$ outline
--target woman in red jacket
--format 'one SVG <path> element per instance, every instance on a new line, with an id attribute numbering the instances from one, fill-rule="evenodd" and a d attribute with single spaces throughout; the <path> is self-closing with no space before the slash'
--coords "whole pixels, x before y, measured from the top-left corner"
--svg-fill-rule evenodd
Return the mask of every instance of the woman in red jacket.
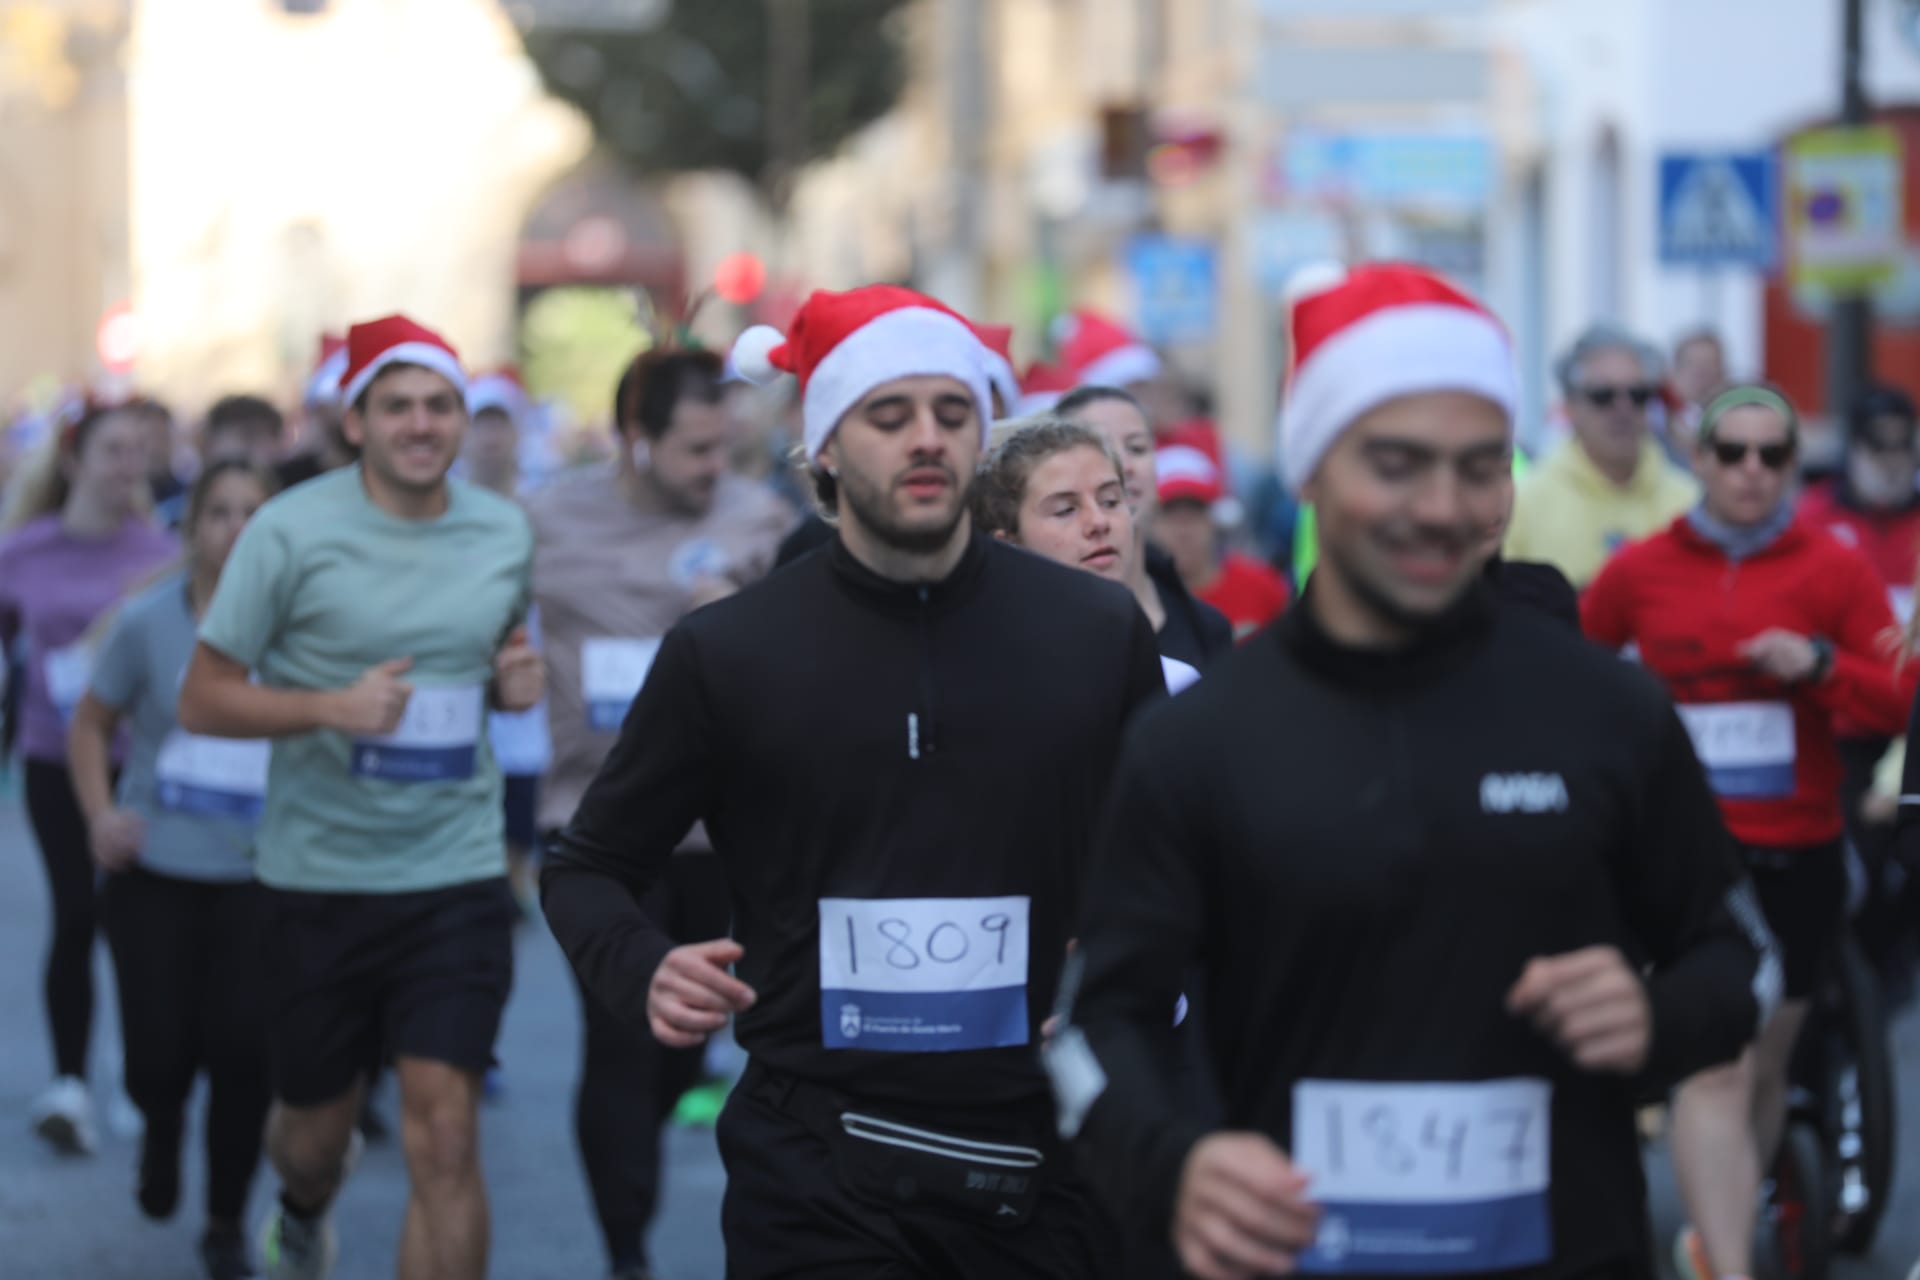
<path id="1" fill-rule="evenodd" d="M 1793 407 L 1772 388 L 1748 385 L 1723 392 L 1703 411 L 1695 453 L 1704 501 L 1668 528 L 1621 552 L 1591 585 L 1582 603 L 1583 625 L 1595 640 L 1614 647 L 1637 646 L 1643 664 L 1668 686 L 1720 801 L 1725 822 L 1744 849 L 1761 909 L 1777 939 L 1784 967 L 1784 1003 L 1741 1062 L 1697 1076 L 1681 1087 L 1675 1100 L 1673 1142 L 1676 1173 L 1695 1226 L 1683 1234 L 1678 1252 L 1683 1276 L 1749 1276 L 1758 1188 L 1784 1125 L 1787 1067 L 1809 1003 L 1843 924 L 1847 882 L 1842 842 L 1841 767 L 1831 727 L 1836 714 L 1891 734 L 1903 730 L 1914 689 L 1896 669 L 1896 625 L 1878 574 L 1861 553 L 1795 517 L 1792 492 L 1799 428 Z"/>

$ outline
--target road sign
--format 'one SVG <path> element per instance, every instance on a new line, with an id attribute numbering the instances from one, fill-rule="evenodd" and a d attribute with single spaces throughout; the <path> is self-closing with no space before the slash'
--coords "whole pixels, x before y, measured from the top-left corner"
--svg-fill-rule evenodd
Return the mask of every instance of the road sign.
<path id="1" fill-rule="evenodd" d="M 1497 183 L 1497 161 L 1490 138 L 1477 131 L 1426 131 L 1357 129 L 1334 132 L 1304 128 L 1289 132 L 1269 181 L 1284 198 L 1337 204 L 1477 211 L 1486 207 Z"/>
<path id="2" fill-rule="evenodd" d="M 1889 127 L 1875 126 L 1815 130 L 1788 141 L 1786 153 L 1787 219 L 1793 286 L 1842 294 L 1863 292 L 1898 273 L 1904 249 L 1903 152 L 1898 134 Z"/>
<path id="3" fill-rule="evenodd" d="M 1218 306 L 1217 255 L 1214 246 L 1208 241 L 1159 236 L 1139 236 L 1128 244 L 1125 260 L 1133 295 L 1133 317 L 1142 337 L 1150 343 L 1176 345 L 1209 342 L 1214 338 Z"/>
<path id="4" fill-rule="evenodd" d="M 1770 152 L 1746 153 L 1686 153 L 1661 156 L 1659 174 L 1659 257 L 1664 265 L 1737 266 L 1768 270 L 1776 264 L 1779 229 L 1777 186 L 1774 161 Z"/>

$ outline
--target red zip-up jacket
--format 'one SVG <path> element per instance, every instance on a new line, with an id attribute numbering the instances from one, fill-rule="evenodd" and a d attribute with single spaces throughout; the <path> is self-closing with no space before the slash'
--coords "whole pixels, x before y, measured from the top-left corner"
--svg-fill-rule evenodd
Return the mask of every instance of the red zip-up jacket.
<path id="1" fill-rule="evenodd" d="M 1888 735 L 1903 732 L 1920 674 L 1920 663 L 1896 668 L 1896 625 L 1879 575 L 1863 555 L 1800 518 L 1763 552 L 1737 563 L 1694 530 L 1684 515 L 1665 530 L 1624 549 L 1603 569 L 1581 600 L 1584 630 L 1609 648 L 1636 644 L 1641 662 L 1667 685 L 1691 733 L 1731 832 L 1747 846 L 1776 849 L 1806 848 L 1839 839 L 1844 829 L 1839 794 L 1842 773 L 1832 726 L 1836 714 Z M 1754 668 L 1738 651 L 1746 641 L 1774 628 L 1829 640 L 1836 650 L 1830 673 L 1817 683 L 1788 685 Z"/>

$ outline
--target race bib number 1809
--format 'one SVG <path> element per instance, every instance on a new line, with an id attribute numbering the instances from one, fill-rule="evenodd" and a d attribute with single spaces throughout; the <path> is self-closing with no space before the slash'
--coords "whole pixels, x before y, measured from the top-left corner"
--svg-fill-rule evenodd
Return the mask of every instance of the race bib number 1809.
<path id="1" fill-rule="evenodd" d="M 1302 1272 L 1327 1274 L 1477 1274 L 1535 1265 L 1550 1258 L 1552 1245 L 1549 1210 L 1551 1086 L 1545 1080 L 1525 1078 L 1465 1083 L 1390 1083 L 1305 1080 L 1295 1084 L 1293 1106 L 1293 1159 L 1312 1179 L 1312 1194 L 1323 1210 L 1316 1243 L 1299 1258 Z"/>
<path id="2" fill-rule="evenodd" d="M 939 1052 L 1024 1045 L 1029 1042 L 1027 1003 L 1029 897 L 1012 896 L 992 898 L 901 899 L 821 899 L 819 904 L 822 1043 L 828 1048 L 854 1048 L 887 1052 Z"/>

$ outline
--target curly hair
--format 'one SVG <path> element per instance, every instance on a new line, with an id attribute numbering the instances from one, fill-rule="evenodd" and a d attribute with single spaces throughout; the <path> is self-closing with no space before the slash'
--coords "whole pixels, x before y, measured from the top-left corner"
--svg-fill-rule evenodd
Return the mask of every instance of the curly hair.
<path id="1" fill-rule="evenodd" d="M 1015 424 L 1015 429 L 999 439 L 981 464 L 971 498 L 973 519 L 979 532 L 1018 539 L 1020 512 L 1031 476 L 1039 466 L 1053 457 L 1078 448 L 1091 448 L 1103 455 L 1112 465 L 1117 479 L 1123 478 L 1123 463 L 1106 436 L 1083 424 L 1054 414 L 1044 414 Z"/>

